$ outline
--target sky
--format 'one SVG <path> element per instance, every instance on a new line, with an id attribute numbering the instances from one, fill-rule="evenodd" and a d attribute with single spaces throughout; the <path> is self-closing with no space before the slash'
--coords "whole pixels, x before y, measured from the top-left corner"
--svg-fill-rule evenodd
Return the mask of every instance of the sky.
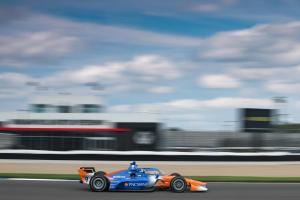
<path id="1" fill-rule="evenodd" d="M 166 0 L 162 1 L 124 0 L 79 1 L 33 0 L 22 1 L 12 0 L 1 0 L 0 8 L 0 111 L 5 112 L 26 109 L 28 102 L 33 96 L 50 95 L 65 93 L 77 95 L 96 95 L 105 99 L 108 112 L 131 112 L 156 114 L 167 127 L 177 127 L 189 130 L 238 130 L 238 108 L 279 108 L 284 117 L 283 121 L 294 123 L 300 122 L 300 11 L 300 0 L 271 0 L 267 1 L 255 0 L 250 1 L 242 0 Z M 280 105 L 271 99 L 278 97 L 286 97 L 286 103 Z"/>

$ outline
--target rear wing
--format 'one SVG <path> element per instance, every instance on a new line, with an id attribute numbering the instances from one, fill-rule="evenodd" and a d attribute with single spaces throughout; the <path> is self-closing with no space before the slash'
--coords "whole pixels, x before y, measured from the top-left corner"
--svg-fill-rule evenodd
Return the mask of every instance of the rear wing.
<path id="1" fill-rule="evenodd" d="M 88 173 L 95 173 L 96 171 L 94 167 L 80 167 L 79 169 L 79 173 L 81 171 Z"/>
<path id="2" fill-rule="evenodd" d="M 80 179 L 80 183 L 84 183 L 88 181 L 88 179 L 87 175 L 92 174 L 94 174 L 96 171 L 94 167 L 80 167 L 78 171 L 79 173 Z"/>

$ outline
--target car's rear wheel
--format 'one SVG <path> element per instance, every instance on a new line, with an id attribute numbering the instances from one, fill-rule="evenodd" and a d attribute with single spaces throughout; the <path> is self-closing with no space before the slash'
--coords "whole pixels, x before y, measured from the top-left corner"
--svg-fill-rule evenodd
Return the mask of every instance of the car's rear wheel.
<path id="1" fill-rule="evenodd" d="M 90 189 L 95 192 L 103 192 L 108 190 L 109 186 L 109 182 L 108 180 L 105 176 L 101 175 L 96 175 L 92 177 L 89 186 L 90 184 Z"/>
<path id="2" fill-rule="evenodd" d="M 180 176 L 182 176 L 178 173 L 171 173 L 170 176 L 177 176 L 175 177 Z"/>
<path id="3" fill-rule="evenodd" d="M 170 184 L 170 187 L 173 192 L 181 193 L 186 191 L 187 187 L 187 184 L 184 178 L 180 176 L 175 176 L 172 180 Z"/>
<path id="4" fill-rule="evenodd" d="M 106 173 L 102 171 L 98 171 L 94 173 L 96 174 L 94 175 L 100 176 L 104 176 Z"/>

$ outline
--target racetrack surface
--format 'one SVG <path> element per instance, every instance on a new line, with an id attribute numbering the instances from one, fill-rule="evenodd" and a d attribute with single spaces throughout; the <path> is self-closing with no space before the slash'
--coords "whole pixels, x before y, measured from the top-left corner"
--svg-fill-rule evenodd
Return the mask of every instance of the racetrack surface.
<path id="1" fill-rule="evenodd" d="M 79 184 L 79 182 L 63 181 L 42 181 L 0 180 L 0 200 L 45 200 L 62 199 L 81 200 L 85 199 L 90 200 L 97 199 L 106 200 L 118 200 L 122 199 L 127 200 L 137 199 L 148 200 L 157 200 L 161 199 L 168 200 L 194 199 L 209 200 L 232 200 L 236 199 L 247 200 L 260 199 L 264 200 L 268 199 L 277 200 L 300 200 L 300 184 L 295 184 L 289 183 L 285 184 L 277 183 L 208 183 L 209 191 L 205 193 L 194 192 L 178 193 L 173 193 L 169 191 L 143 192 L 111 192 L 97 193 L 89 191 L 88 186 L 86 185 Z"/>

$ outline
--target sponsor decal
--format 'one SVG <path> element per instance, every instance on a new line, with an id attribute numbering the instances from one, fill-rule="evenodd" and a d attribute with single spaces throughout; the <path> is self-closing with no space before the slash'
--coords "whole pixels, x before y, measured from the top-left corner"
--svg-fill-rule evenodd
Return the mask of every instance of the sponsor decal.
<path id="1" fill-rule="evenodd" d="M 157 171 L 149 171 L 151 170 L 145 172 L 148 174 L 154 174 L 155 175 L 160 173 Z"/>
<path id="2" fill-rule="evenodd" d="M 131 183 L 127 184 L 130 186 L 135 186 L 133 187 L 140 186 L 145 186 L 148 184 L 146 183 L 142 183 L 144 182 L 140 183 Z"/>
<path id="3" fill-rule="evenodd" d="M 125 176 L 113 176 L 113 178 L 125 178 Z"/>
<path id="4" fill-rule="evenodd" d="M 126 186 L 127 188 L 128 184 L 127 181 L 126 183 L 125 181 L 124 186 Z"/>

